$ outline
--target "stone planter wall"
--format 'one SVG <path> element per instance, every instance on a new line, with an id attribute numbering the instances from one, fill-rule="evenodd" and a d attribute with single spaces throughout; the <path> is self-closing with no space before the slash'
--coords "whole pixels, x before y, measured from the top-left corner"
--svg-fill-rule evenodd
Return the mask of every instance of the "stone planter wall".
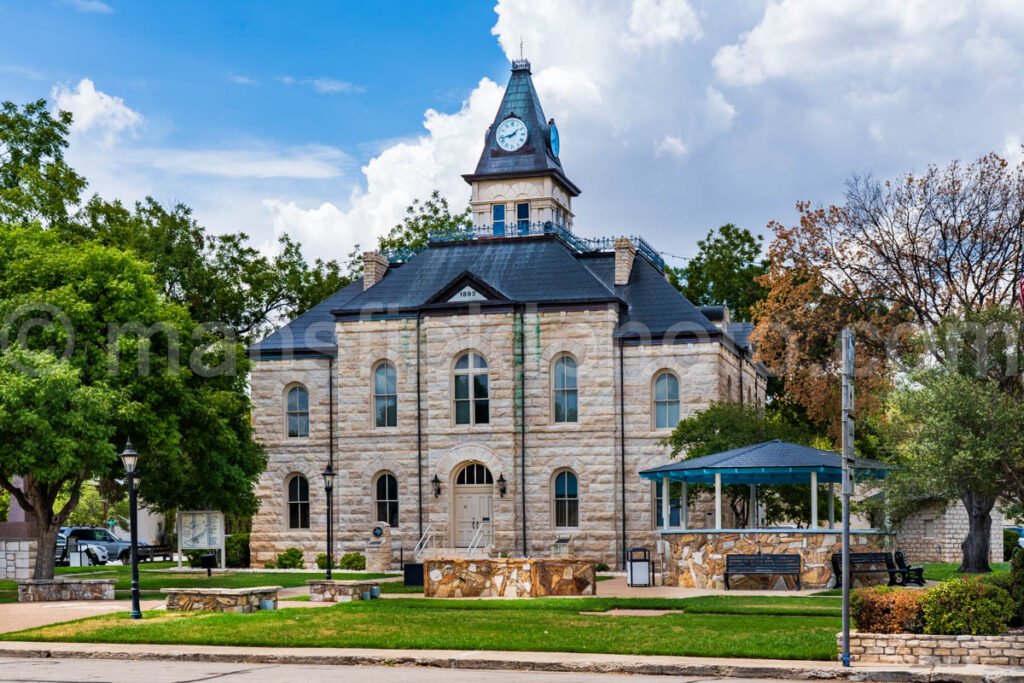
<path id="1" fill-rule="evenodd" d="M 210 611 L 240 613 L 250 613 L 261 610 L 261 601 L 268 600 L 272 602 L 271 609 L 277 609 L 279 586 L 264 586 L 243 589 L 193 588 L 168 588 L 163 591 L 167 596 L 166 607 L 167 611 Z"/>
<path id="2" fill-rule="evenodd" d="M 344 580 L 308 580 L 310 595 L 310 602 L 344 602 L 362 599 L 362 594 L 371 592 L 371 588 L 378 586 L 378 582 L 372 581 Z"/>
<path id="3" fill-rule="evenodd" d="M 825 588 L 832 578 L 831 555 L 841 551 L 841 533 L 837 530 L 795 530 L 771 531 L 707 530 L 664 533 L 661 537 L 669 543 L 669 555 L 662 581 L 666 585 L 685 587 L 724 589 L 724 574 L 727 554 L 800 554 L 802 558 L 802 588 Z M 730 577 L 730 586 L 736 589 L 795 588 L 794 577 L 750 576 Z M 886 550 L 891 535 L 882 533 L 851 532 L 851 551 L 864 552 Z M 888 576 L 884 574 L 854 576 L 855 585 L 868 585 L 888 582 Z"/>
<path id="4" fill-rule="evenodd" d="M 115 600 L 114 587 L 117 580 L 111 579 L 44 579 L 40 580 L 32 579 L 18 581 L 18 598 L 20 602 L 73 601 L 91 600 Z"/>
<path id="5" fill-rule="evenodd" d="M 862 663 L 890 663 L 918 665 L 945 664 L 967 664 L 1024 666 L 1024 635 L 976 636 L 925 635 L 917 634 L 877 634 L 852 631 L 850 635 L 851 660 Z M 837 635 L 837 647 L 842 651 L 842 633 Z"/>
<path id="6" fill-rule="evenodd" d="M 575 558 L 545 559 L 526 559 L 494 558 L 490 559 L 446 559 L 426 560 L 424 568 L 424 592 L 427 597 L 449 598 L 468 597 L 501 597 L 518 598 L 551 596 L 596 595 L 596 580 L 595 561 Z"/>
<path id="7" fill-rule="evenodd" d="M 28 579 L 32 576 L 35 560 L 36 541 L 24 539 L 0 539 L 0 579 Z"/>

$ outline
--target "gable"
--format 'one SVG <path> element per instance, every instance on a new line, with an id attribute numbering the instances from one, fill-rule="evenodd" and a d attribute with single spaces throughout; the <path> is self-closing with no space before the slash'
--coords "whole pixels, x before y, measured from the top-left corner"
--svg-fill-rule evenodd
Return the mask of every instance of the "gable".
<path id="1" fill-rule="evenodd" d="M 436 304 L 466 304 L 486 302 L 508 302 L 509 298 L 495 287 L 476 274 L 467 270 L 462 272 L 442 287 L 426 301 L 427 305 Z"/>

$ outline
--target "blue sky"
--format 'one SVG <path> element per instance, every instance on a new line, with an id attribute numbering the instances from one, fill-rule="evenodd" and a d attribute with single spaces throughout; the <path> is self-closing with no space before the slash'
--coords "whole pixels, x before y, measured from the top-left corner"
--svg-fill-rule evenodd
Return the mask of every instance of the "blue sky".
<path id="1" fill-rule="evenodd" d="M 183 201 L 214 231 L 244 230 L 269 251 L 280 231 L 293 234 L 316 256 L 341 257 L 397 222 L 406 204 L 438 187 L 458 207 L 469 198 L 459 174 L 471 171 L 522 38 L 546 112 L 560 123 L 565 171 L 584 190 L 576 205 L 576 231 L 586 235 L 643 234 L 668 254 L 689 255 L 709 228 L 731 221 L 761 232 L 770 220 L 793 221 L 796 200 L 828 203 L 841 198 L 844 180 L 855 172 L 886 176 L 995 151 L 1019 161 L 1024 125 L 1024 3 L 1008 0 L 736 0 L 502 0 L 490 2 L 343 3 L 339 2 L 129 2 L 122 0 L 0 0 L 0 99 L 22 102 L 44 97 L 77 114 L 68 159 L 90 179 L 92 191 L 131 202 L 149 194 L 164 202 Z"/>

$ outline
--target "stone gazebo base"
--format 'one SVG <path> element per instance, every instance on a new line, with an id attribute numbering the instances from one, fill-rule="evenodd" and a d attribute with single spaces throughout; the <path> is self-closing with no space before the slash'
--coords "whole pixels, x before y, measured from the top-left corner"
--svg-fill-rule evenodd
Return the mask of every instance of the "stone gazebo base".
<path id="1" fill-rule="evenodd" d="M 664 585 L 692 588 L 724 589 L 724 574 L 727 554 L 800 554 L 802 559 L 801 583 L 803 588 L 826 588 L 832 578 L 831 554 L 841 552 L 841 534 L 840 530 L 814 529 L 786 529 L 782 530 L 671 530 L 662 532 L 662 538 L 669 543 L 669 557 L 662 581 Z M 738 589 L 795 589 L 795 577 L 737 576 L 730 578 L 730 587 Z M 881 531 L 851 531 L 851 552 L 885 551 L 890 535 Z M 854 577 L 859 585 L 889 581 L 885 574 Z"/>
<path id="2" fill-rule="evenodd" d="M 530 559 L 492 558 L 488 559 L 447 559 L 427 560 L 424 569 L 424 596 L 441 598 L 490 597 L 524 598 L 528 597 L 596 595 L 596 564 L 594 560 L 571 558 Z"/>

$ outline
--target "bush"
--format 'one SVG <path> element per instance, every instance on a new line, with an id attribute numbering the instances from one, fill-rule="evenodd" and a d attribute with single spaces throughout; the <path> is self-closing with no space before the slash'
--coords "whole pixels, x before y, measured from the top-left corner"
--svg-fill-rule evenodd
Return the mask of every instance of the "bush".
<path id="1" fill-rule="evenodd" d="M 1011 557 L 1009 577 L 1009 592 L 1014 605 L 1014 614 L 1011 620 L 1011 625 L 1016 626 L 1024 626 L 1024 548 L 1017 548 Z"/>
<path id="2" fill-rule="evenodd" d="M 926 591 L 911 589 L 893 588 L 884 586 L 856 589 L 851 596 L 851 616 L 858 630 L 871 633 L 920 633 L 922 628 L 922 620 L 923 612 L 922 603 Z"/>
<path id="3" fill-rule="evenodd" d="M 237 533 L 225 538 L 225 544 L 226 566 L 230 568 L 248 568 L 250 564 L 249 533 Z"/>
<path id="4" fill-rule="evenodd" d="M 362 554 L 355 552 L 344 554 L 338 563 L 338 567 L 342 569 L 353 570 L 364 570 L 366 566 L 365 558 Z"/>
<path id="5" fill-rule="evenodd" d="M 199 568 L 201 564 L 199 559 L 201 555 L 206 554 L 207 551 L 201 550 L 185 550 L 184 553 L 187 563 L 190 568 Z"/>
<path id="6" fill-rule="evenodd" d="M 316 564 L 319 569 L 323 570 L 327 568 L 327 555 L 324 553 L 319 553 L 316 559 Z M 339 568 L 338 562 L 335 560 L 332 565 L 333 569 Z"/>
<path id="7" fill-rule="evenodd" d="M 278 555 L 276 562 L 276 568 L 283 569 L 300 569 L 304 567 L 304 562 L 303 553 L 301 549 L 293 547 Z"/>
<path id="8" fill-rule="evenodd" d="M 1003 529 L 1003 561 L 1010 561 L 1015 551 L 1019 546 L 1020 533 L 1018 531 L 1011 529 Z"/>
<path id="9" fill-rule="evenodd" d="M 926 592 L 923 602 L 923 613 L 924 633 L 939 635 L 1000 635 L 1005 631 L 1013 613 L 1012 601 L 1007 591 L 989 583 L 965 578 L 944 582 Z"/>

